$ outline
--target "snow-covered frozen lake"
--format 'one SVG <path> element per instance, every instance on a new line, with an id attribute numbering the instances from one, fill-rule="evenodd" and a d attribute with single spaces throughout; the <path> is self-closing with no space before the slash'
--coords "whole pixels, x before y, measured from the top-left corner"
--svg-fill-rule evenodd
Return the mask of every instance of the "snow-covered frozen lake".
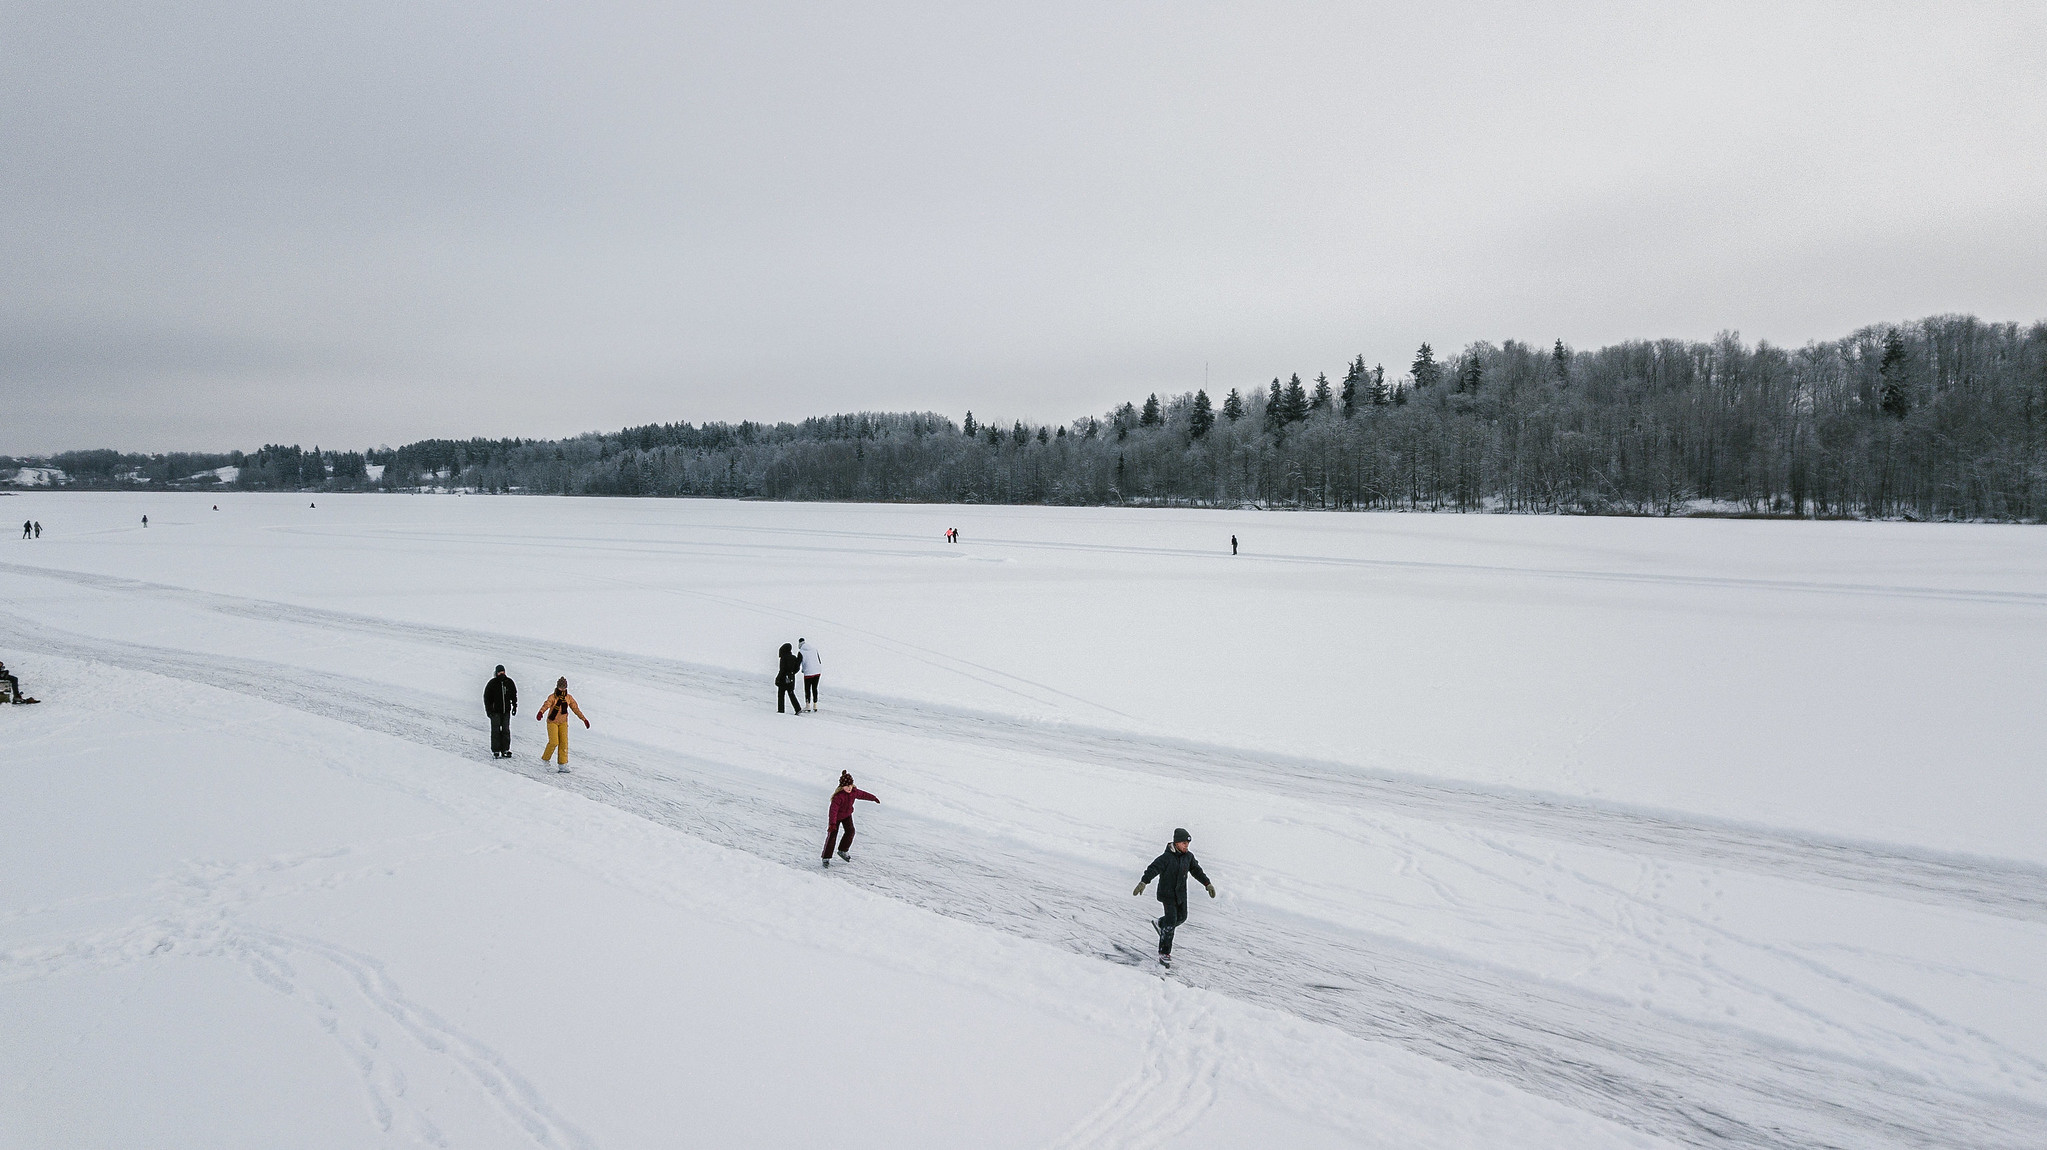
<path id="1" fill-rule="evenodd" d="M 2047 529 L 1994 526 L 820 505 L 418 496 L 99 495 L 33 492 L 0 498 L 0 520 L 40 519 L 46 532 L 0 551 L 0 655 L 44 705 L 1 711 L 0 1145 L 1079 1146 L 2047 1146 L 2047 539 Z M 1198 898 L 1163 979 L 1134 881 L 1176 826 L 1187 826 L 1221 897 Z M 798 718 L 773 711 L 773 651 L 801 635 L 824 653 L 823 710 Z M 563 674 L 595 725 L 572 731 L 572 774 L 543 773 L 533 708 Z M 842 768 L 884 801 L 862 806 L 854 863 L 819 869 L 825 799 Z M 513 760 L 489 757 L 479 692 L 499 661 L 522 686 Z"/>

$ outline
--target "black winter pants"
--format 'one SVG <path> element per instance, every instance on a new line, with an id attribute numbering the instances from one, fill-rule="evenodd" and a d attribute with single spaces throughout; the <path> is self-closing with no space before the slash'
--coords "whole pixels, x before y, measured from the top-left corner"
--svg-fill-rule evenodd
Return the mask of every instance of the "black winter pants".
<path id="1" fill-rule="evenodd" d="M 803 708 L 795 692 L 792 681 L 778 679 L 777 684 L 778 691 L 776 700 L 778 713 L 785 713 L 784 699 L 786 699 L 788 706 L 793 708 L 795 712 L 800 714 Z"/>
<path id="2" fill-rule="evenodd" d="M 20 702 L 22 695 L 19 679 L 11 673 L 0 673 L 0 678 L 10 685 L 12 702 Z"/>
<path id="3" fill-rule="evenodd" d="M 832 822 L 821 858 L 829 860 L 836 850 L 850 851 L 855 831 L 854 823 L 851 816 Z M 840 837 L 840 828 L 843 827 L 843 838 Z"/>
<path id="4" fill-rule="evenodd" d="M 822 674 L 803 675 L 805 701 L 815 706 L 818 696 L 818 684 Z"/>
<path id="5" fill-rule="evenodd" d="M 489 714 L 491 733 L 491 748 L 494 754 L 509 754 L 511 741 L 510 714 L 499 712 Z"/>
<path id="6" fill-rule="evenodd" d="M 1173 901 L 1161 900 L 1162 916 L 1156 921 L 1160 936 L 1160 955 L 1171 955 L 1175 927 L 1185 922 L 1188 917 L 1188 908 L 1184 897 Z"/>

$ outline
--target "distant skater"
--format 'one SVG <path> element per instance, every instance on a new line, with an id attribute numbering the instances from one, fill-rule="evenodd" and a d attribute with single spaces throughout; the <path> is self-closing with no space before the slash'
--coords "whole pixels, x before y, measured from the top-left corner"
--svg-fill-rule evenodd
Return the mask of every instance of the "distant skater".
<path id="1" fill-rule="evenodd" d="M 823 865 L 829 868 L 834 852 L 842 861 L 850 862 L 850 850 L 855 831 L 852 812 L 855 799 L 880 803 L 877 797 L 856 787 L 849 772 L 842 771 L 838 786 L 832 797 L 829 812 L 829 829 L 822 857 Z M 843 826 L 843 837 L 839 834 Z"/>
<path id="2" fill-rule="evenodd" d="M 24 521 L 22 538 L 26 540 L 31 538 L 32 530 L 32 523 L 29 521 Z"/>
<path id="3" fill-rule="evenodd" d="M 1230 538 L 1231 553 L 1235 557 L 1238 553 L 1238 539 L 1233 533 Z"/>
<path id="4" fill-rule="evenodd" d="M 590 722 L 581 711 L 575 699 L 568 691 L 568 682 L 565 677 L 558 679 L 556 688 L 536 715 L 536 720 L 545 720 L 549 739 L 541 757 L 545 763 L 559 748 L 558 773 L 568 772 L 568 717 L 571 712 L 589 728 Z"/>
<path id="5" fill-rule="evenodd" d="M 6 683 L 8 688 L 8 699 L 11 704 L 18 705 L 39 703 L 37 699 L 25 697 L 18 678 L 6 668 L 5 662 L 0 662 L 0 682 Z"/>
<path id="6" fill-rule="evenodd" d="M 141 525 L 146 529 L 149 524 L 148 516 L 146 514 L 141 517 Z"/>
<path id="7" fill-rule="evenodd" d="M 1206 888 L 1211 898 L 1217 897 L 1215 888 L 1189 849 L 1191 838 L 1187 830 L 1175 829 L 1173 841 L 1160 856 L 1150 864 L 1133 893 L 1140 896 L 1155 877 L 1161 884 L 1156 897 L 1162 905 L 1162 916 L 1153 923 L 1159 940 L 1159 961 L 1162 966 L 1170 967 L 1174 930 L 1188 918 L 1186 880 L 1190 873 Z"/>
<path id="8" fill-rule="evenodd" d="M 786 713 L 784 702 L 794 709 L 794 714 L 801 715 L 804 710 L 795 692 L 796 676 L 800 673 L 802 665 L 801 657 L 793 653 L 791 645 L 783 643 L 778 654 L 779 663 L 775 682 L 777 689 L 777 713 Z"/>
<path id="9" fill-rule="evenodd" d="M 483 694 L 484 707 L 490 723 L 492 753 L 494 758 L 511 758 L 511 740 L 510 719 L 517 712 L 518 700 L 516 683 L 508 676 L 504 665 L 497 665 L 494 676 L 486 685 Z"/>
<path id="10" fill-rule="evenodd" d="M 807 640 L 799 638 L 797 650 L 804 687 L 804 701 L 813 710 L 817 709 L 818 687 L 822 672 L 821 656 L 815 646 L 807 645 Z"/>
<path id="11" fill-rule="evenodd" d="M 34 521 L 34 537 L 39 539 L 43 530 L 39 521 Z"/>

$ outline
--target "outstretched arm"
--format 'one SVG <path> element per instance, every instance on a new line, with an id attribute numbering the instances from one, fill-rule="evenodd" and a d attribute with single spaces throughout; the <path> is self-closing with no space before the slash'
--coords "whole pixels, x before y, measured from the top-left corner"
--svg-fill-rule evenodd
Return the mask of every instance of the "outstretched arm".
<path id="1" fill-rule="evenodd" d="M 568 705 L 578 718 L 584 722 L 587 729 L 590 725 L 590 722 L 581 711 L 572 694 L 564 697 Z"/>
<path id="2" fill-rule="evenodd" d="M 1215 897 L 1215 891 L 1212 883 L 1197 861 L 1190 863 L 1190 872 L 1210 893 L 1211 897 Z"/>
<path id="3" fill-rule="evenodd" d="M 856 788 L 852 793 L 854 799 L 861 800 L 871 801 L 879 803 L 879 799 L 874 795 Z"/>

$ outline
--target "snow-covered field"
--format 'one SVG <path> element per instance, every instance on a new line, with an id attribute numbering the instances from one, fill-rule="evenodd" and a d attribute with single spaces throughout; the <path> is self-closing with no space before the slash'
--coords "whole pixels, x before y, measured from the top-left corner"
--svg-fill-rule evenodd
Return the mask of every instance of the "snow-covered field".
<path id="1" fill-rule="evenodd" d="M 1648 1146 L 2047 1146 L 2047 531 L 2024 527 L 812 505 L 481 497 L 27 494 L 0 499 L 0 520 L 41 519 L 46 534 L 0 551 L 0 655 L 44 705 L 0 711 L 0 1146 Z M 1175 826 L 1186 826 L 1221 898 L 1197 897 L 1168 976 L 1151 966 L 1153 901 L 1129 890 Z M 799 718 L 773 712 L 773 649 L 802 635 L 825 654 L 824 710 Z M 572 731 L 572 774 L 543 772 L 533 708 L 564 674 L 595 725 Z M 843 768 L 884 802 L 861 806 L 853 864 L 817 867 L 829 786 Z M 514 760 L 489 757 L 479 692 L 498 661 L 522 684 Z"/>

